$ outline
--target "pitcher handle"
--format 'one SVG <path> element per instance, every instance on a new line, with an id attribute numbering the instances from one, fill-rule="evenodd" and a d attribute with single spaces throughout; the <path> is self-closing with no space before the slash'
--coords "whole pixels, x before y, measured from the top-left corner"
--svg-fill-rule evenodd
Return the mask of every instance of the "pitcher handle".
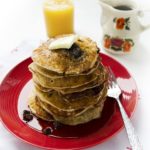
<path id="1" fill-rule="evenodd" d="M 150 12 L 150 9 L 145 9 L 143 10 L 139 10 L 138 13 L 139 18 L 140 17 L 144 17 L 144 12 L 147 12 L 145 11 Z M 148 29 L 150 29 L 150 24 L 144 25 L 141 23 L 141 30 L 144 31 Z"/>

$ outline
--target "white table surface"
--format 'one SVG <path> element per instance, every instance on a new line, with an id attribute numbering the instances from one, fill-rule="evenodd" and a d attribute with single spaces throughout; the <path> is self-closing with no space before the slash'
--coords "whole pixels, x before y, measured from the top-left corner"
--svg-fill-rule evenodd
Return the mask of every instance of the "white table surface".
<path id="1" fill-rule="evenodd" d="M 0 82 L 5 74 L 14 66 L 23 59 L 31 55 L 32 49 L 38 45 L 39 41 L 46 39 L 46 35 L 41 5 L 42 0 L 0 0 Z M 136 111 L 134 115 L 131 120 L 135 128 L 143 146 L 143 150 L 149 150 L 150 148 L 150 108 L 150 51 L 149 47 L 150 41 L 150 29 L 141 34 L 141 37 L 136 49 L 132 54 L 123 56 L 119 56 L 111 55 L 113 57 L 124 65 L 134 77 L 136 81 L 139 91 L 140 98 L 138 104 Z M 100 43 L 101 39 L 100 16 L 100 9 L 96 0 L 74 0 L 75 4 L 75 28 L 76 32 L 90 37 L 97 42 L 100 47 L 101 45 Z M 0 121 L 0 150 L 41 150 L 38 148 L 34 147 L 19 140 L 8 132 L 3 126 Z M 88 149 L 90 150 L 128 150 L 129 145 L 126 134 L 125 130 L 122 131 L 109 140 L 101 144 Z M 143 5 L 150 6 L 150 2 L 146 0 L 137 0 L 137 2 Z M 150 23 L 150 14 L 145 16 L 145 21 Z M 102 49 L 102 53 L 107 53 Z"/>

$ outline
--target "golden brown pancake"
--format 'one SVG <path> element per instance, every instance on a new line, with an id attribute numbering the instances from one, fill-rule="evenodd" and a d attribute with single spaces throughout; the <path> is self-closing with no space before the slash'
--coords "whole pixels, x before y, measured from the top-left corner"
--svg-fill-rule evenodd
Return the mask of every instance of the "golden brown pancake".
<path id="1" fill-rule="evenodd" d="M 53 39 L 51 39 L 44 43 L 38 48 L 35 50 L 34 51 L 32 57 L 33 61 L 40 66 L 47 69 L 58 73 L 69 74 L 79 74 L 83 72 L 88 70 L 94 66 L 97 60 L 98 56 L 97 52 L 98 50 L 98 48 L 95 42 L 88 38 L 80 36 L 76 42 L 76 44 L 80 47 L 82 51 L 82 55 L 81 57 L 76 59 L 77 58 L 72 57 L 72 55 L 70 55 L 70 51 L 65 49 L 51 50 L 48 48 Z"/>
<path id="2" fill-rule="evenodd" d="M 40 66 L 33 62 L 33 64 L 32 62 L 29 66 L 29 70 L 30 68 L 31 72 L 34 71 L 32 72 L 37 72 L 44 76 L 55 79 L 67 77 L 76 76 L 78 75 L 75 74 L 68 75 L 64 74 L 60 74 L 56 72 L 46 69 Z M 98 60 L 94 66 L 94 67 L 86 71 L 81 73 L 82 74 L 78 74 L 81 76 L 82 75 L 88 75 L 94 72 L 98 68 L 99 64 L 99 58 Z"/>
<path id="3" fill-rule="evenodd" d="M 37 96 L 33 95 L 31 96 L 30 97 L 28 103 L 28 105 L 32 113 L 39 118 L 40 118 L 47 121 L 53 121 L 54 120 L 52 116 L 53 115 L 51 115 L 44 110 L 40 105 L 38 101 L 37 102 L 36 97 Z"/>
<path id="4" fill-rule="evenodd" d="M 71 76 L 60 78 L 54 79 L 44 76 L 41 74 L 32 70 L 31 71 L 33 76 L 33 80 L 38 82 L 39 83 L 44 87 L 57 89 L 58 87 L 58 89 L 71 88 L 76 88 L 81 86 L 85 84 L 87 84 L 93 81 L 100 76 L 100 73 L 102 77 L 103 75 L 103 67 L 101 66 L 99 66 L 98 69 L 97 69 L 92 73 L 88 75 L 75 76 Z"/>
<path id="5" fill-rule="evenodd" d="M 75 125 L 85 123 L 97 118 L 98 118 L 102 115 L 101 114 L 104 104 L 105 99 L 104 98 L 102 102 L 101 100 L 101 103 L 96 107 L 90 107 L 85 109 L 80 112 L 79 112 L 76 114 L 69 116 L 62 115 L 52 112 L 48 105 L 47 104 L 41 101 L 39 102 L 42 108 L 47 112 L 54 117 L 55 120 L 64 124 L 71 125 Z"/>
<path id="6" fill-rule="evenodd" d="M 54 108 L 58 110 L 58 111 L 71 112 L 75 111 L 76 110 L 87 108 L 87 107 L 92 106 L 96 104 L 106 96 L 107 92 L 107 83 L 104 83 L 103 87 L 101 87 L 100 91 L 96 91 L 96 94 L 91 88 L 91 91 L 89 90 L 86 92 L 81 96 L 75 98 L 70 96 L 70 99 L 64 97 L 58 93 L 59 92 L 54 91 L 50 93 L 46 93 L 42 92 L 37 89 L 34 90 L 36 90 L 36 94 L 39 99 L 44 102 L 50 105 Z M 88 96 L 85 95 L 89 92 Z M 82 93 L 77 94 L 79 95 Z"/>
<path id="7" fill-rule="evenodd" d="M 105 99 L 102 100 L 100 105 L 96 107 L 92 107 L 84 110 L 81 114 L 79 112 L 78 115 L 70 116 L 71 117 L 67 116 L 57 115 L 57 113 L 54 114 L 53 111 L 52 113 L 48 107 L 45 107 L 45 105 L 41 105 L 41 102 L 37 100 L 37 98 L 34 94 L 33 96 L 29 98 L 29 107 L 33 114 L 39 118 L 40 118 L 47 121 L 51 121 L 55 120 L 64 124 L 69 125 L 75 125 L 85 123 L 97 118 L 99 118 L 101 115 L 101 113 L 103 109 Z"/>
<path id="8" fill-rule="evenodd" d="M 60 88 L 62 89 L 58 88 L 55 88 L 51 89 L 53 88 L 48 88 L 44 87 L 37 82 L 39 81 L 34 81 L 33 79 L 34 86 L 40 90 L 44 92 L 49 92 L 53 90 L 54 90 L 61 93 L 61 94 L 66 95 L 64 94 L 69 94 L 79 92 L 81 92 L 88 89 L 93 88 L 99 85 L 101 84 L 99 83 L 103 83 L 101 82 L 106 80 L 103 80 L 101 81 L 98 76 L 95 80 L 88 83 L 80 86 L 76 88 Z"/>

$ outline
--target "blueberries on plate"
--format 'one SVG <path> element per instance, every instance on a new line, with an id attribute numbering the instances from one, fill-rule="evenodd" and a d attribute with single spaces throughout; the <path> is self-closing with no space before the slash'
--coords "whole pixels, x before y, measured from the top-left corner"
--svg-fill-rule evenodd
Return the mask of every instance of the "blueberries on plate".
<path id="1" fill-rule="evenodd" d="M 23 120 L 27 122 L 31 121 L 32 119 L 33 121 L 33 116 L 30 111 L 26 110 L 24 110 L 23 113 Z"/>
<path id="2" fill-rule="evenodd" d="M 51 135 L 52 131 L 53 130 L 49 127 L 45 127 L 47 128 L 43 129 L 43 134 L 47 135 Z"/>

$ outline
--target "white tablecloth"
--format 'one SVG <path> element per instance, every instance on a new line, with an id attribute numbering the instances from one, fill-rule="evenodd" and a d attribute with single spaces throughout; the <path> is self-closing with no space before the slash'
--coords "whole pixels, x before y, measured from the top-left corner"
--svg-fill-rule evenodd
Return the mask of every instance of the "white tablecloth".
<path id="1" fill-rule="evenodd" d="M 42 0 L 6 0 L 1 2 L 0 9 L 0 16 L 1 20 L 0 27 L 0 82 L 8 71 L 19 62 L 31 55 L 32 50 L 37 47 L 40 42 L 46 39 L 46 35 L 44 25 L 41 6 Z M 149 47 L 150 39 L 150 30 L 148 30 L 140 35 L 141 37 L 136 49 L 132 54 L 123 56 L 119 56 L 111 55 L 125 66 L 133 76 L 135 78 L 139 91 L 140 98 L 138 104 L 136 111 L 131 120 L 135 128 L 143 146 L 144 150 L 150 150 L 149 134 L 150 136 L 150 108 L 149 110 L 150 102 L 150 87 L 149 89 L 150 81 L 150 51 Z M 75 0 L 75 28 L 76 32 L 90 37 L 97 42 L 101 48 L 100 40 L 101 42 L 100 16 L 100 9 L 96 0 Z M 3 126 L 0 121 L 0 150 L 39 150 L 39 148 L 34 147 L 19 140 L 8 132 Z M 112 138 L 105 142 L 89 149 L 94 150 L 129 150 L 130 146 L 127 139 L 126 133 L 123 129 L 121 132 Z M 140 0 L 148 5 L 148 1 Z M 150 22 L 148 17 L 145 21 Z M 107 53 L 105 51 L 101 50 L 103 53 Z"/>

